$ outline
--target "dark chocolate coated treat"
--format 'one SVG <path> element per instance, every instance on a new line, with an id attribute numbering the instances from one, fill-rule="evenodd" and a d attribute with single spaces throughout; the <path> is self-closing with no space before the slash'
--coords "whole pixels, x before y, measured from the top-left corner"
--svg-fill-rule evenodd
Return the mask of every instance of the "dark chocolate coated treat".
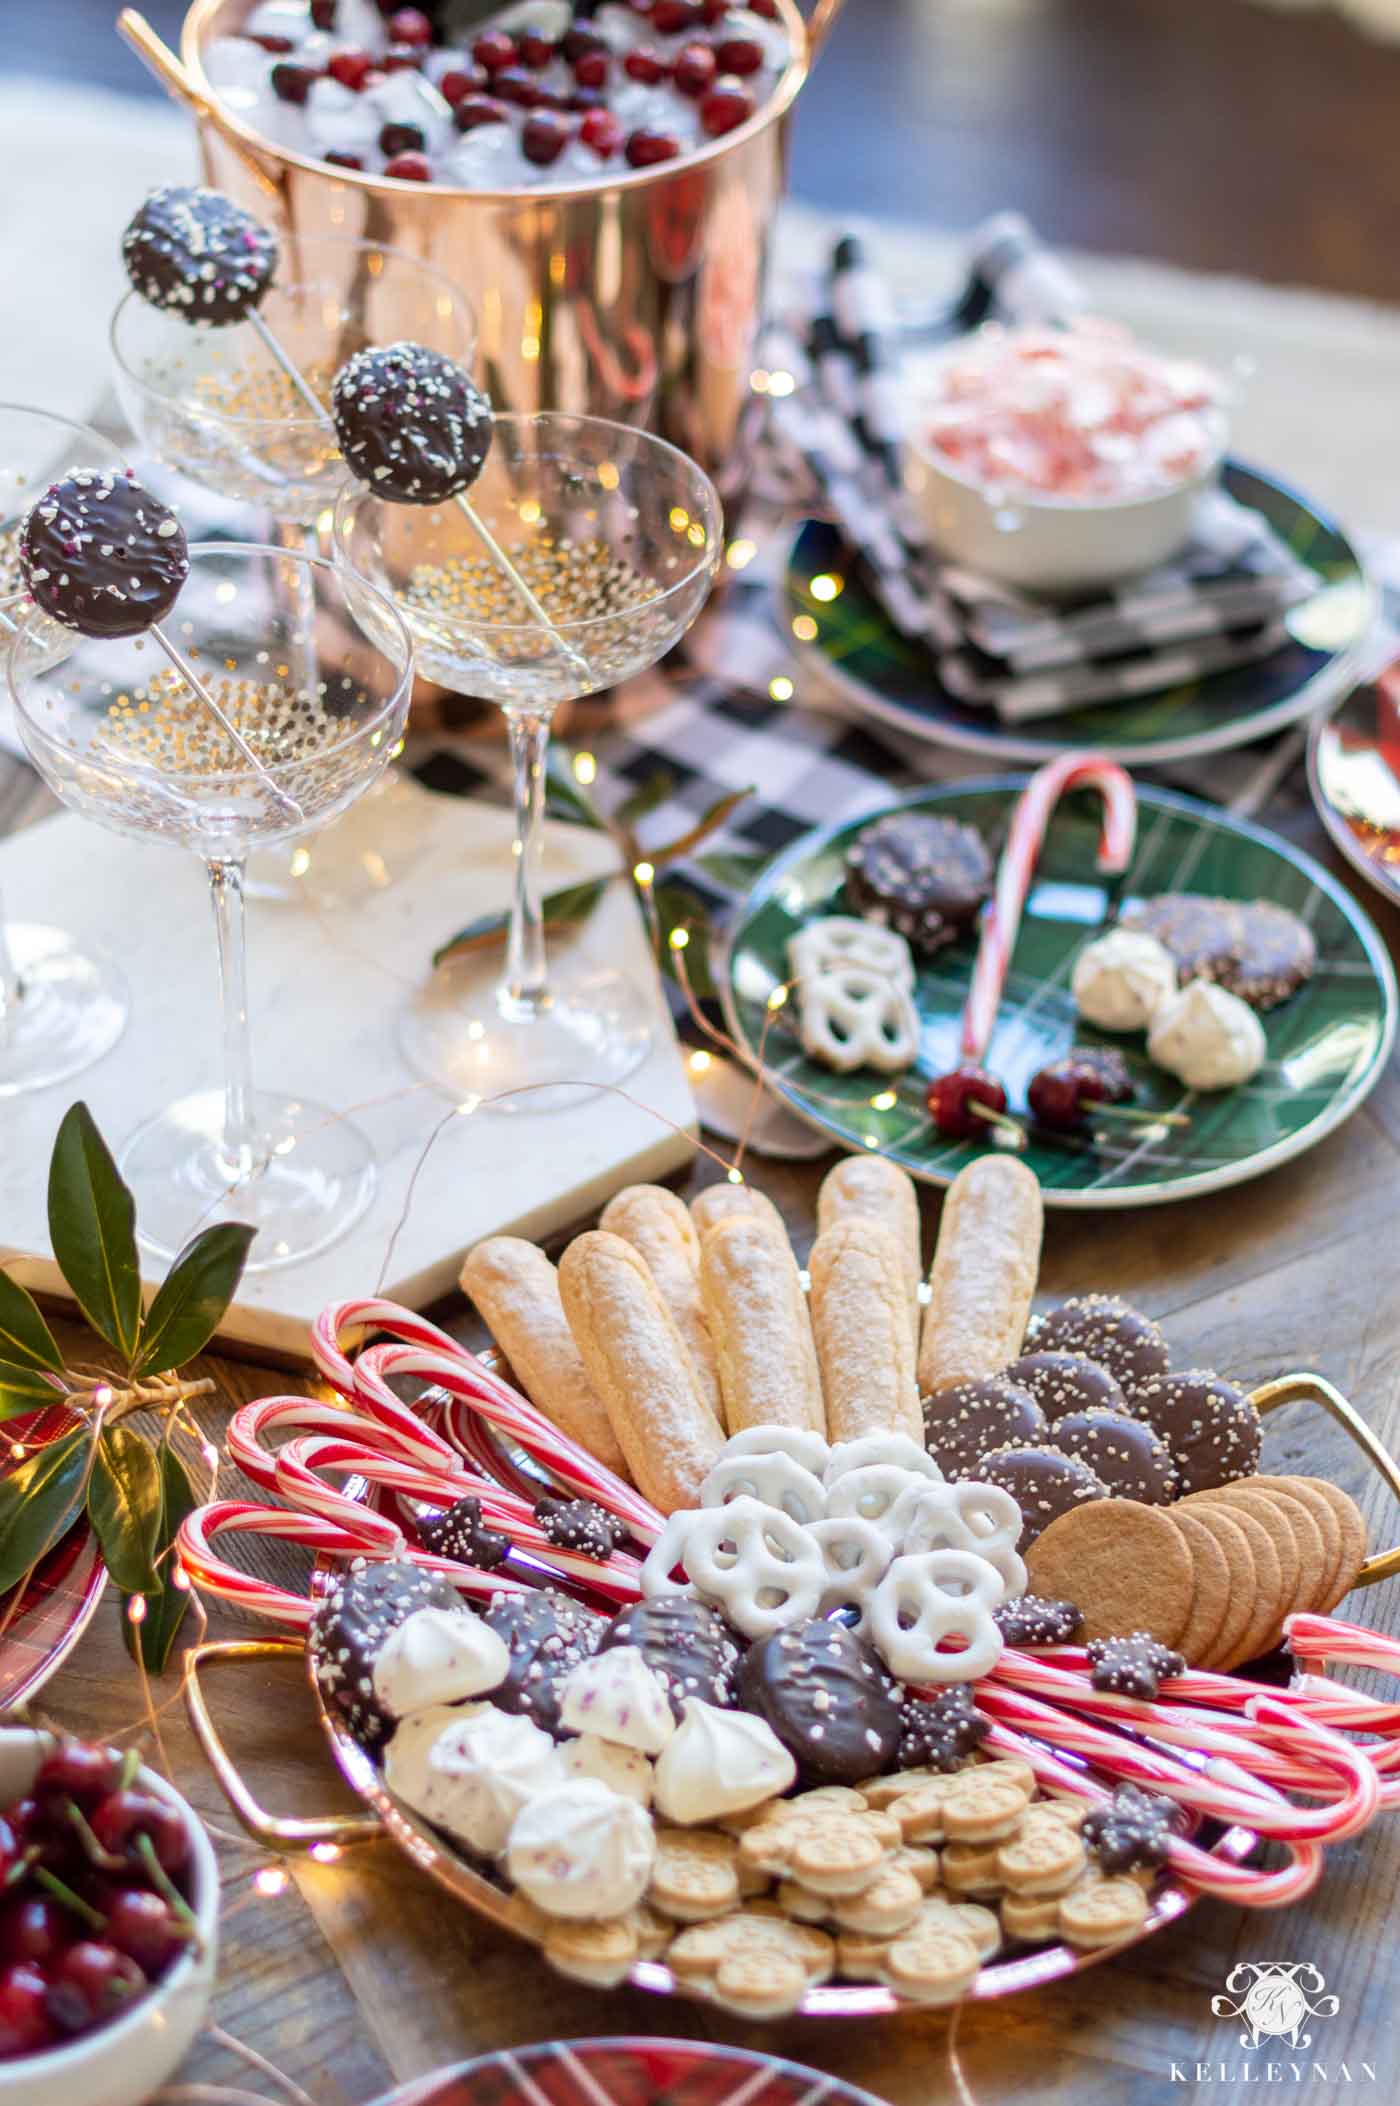
<path id="1" fill-rule="evenodd" d="M 876 1652 L 845 1625 L 817 1619 L 782 1630 L 750 1647 L 738 1674 L 741 1706 L 763 1718 L 796 1759 L 803 1782 L 809 1785 L 854 1784 L 892 1768 L 900 1738 L 902 1687 L 891 1677 Z"/>
<path id="2" fill-rule="evenodd" d="M 897 1769 L 926 1768 L 947 1772 L 959 1768 L 989 1734 L 991 1722 L 977 1713 L 968 1684 L 950 1684 L 931 1699 L 905 1698 L 901 1711 L 901 1732 L 895 1760 Z"/>
<path id="3" fill-rule="evenodd" d="M 1115 1376 L 1106 1368 L 1078 1353 L 1051 1350 L 1026 1353 L 1004 1371 L 1004 1379 L 1031 1392 L 1052 1428 L 1066 1414 L 1094 1410 L 1123 1411 L 1125 1407 L 1123 1392 Z"/>
<path id="4" fill-rule="evenodd" d="M 1023 1523 L 1017 1547 L 1022 1554 L 1058 1516 L 1083 1503 L 1107 1497 L 1107 1488 L 1087 1464 L 1047 1443 L 1036 1446 L 1004 1447 L 981 1456 L 975 1472 L 976 1480 L 998 1486 L 1011 1494 L 1021 1508 Z"/>
<path id="5" fill-rule="evenodd" d="M 142 634 L 169 614 L 189 573 L 187 538 L 176 516 L 129 473 L 79 469 L 54 484 L 32 505 L 19 530 L 19 561 L 24 582 L 38 606 L 61 624 L 92 638 L 113 640 Z"/>
<path id="6" fill-rule="evenodd" d="M 560 1686 L 571 1670 L 596 1650 L 605 1625 L 604 1619 L 563 1594 L 551 1589 L 538 1589 L 522 1595 L 504 1594 L 494 1596 L 482 1616 L 505 1641 L 511 1657 L 506 1681 L 491 1694 L 491 1703 L 508 1712 L 525 1715 L 549 1734 L 560 1734 Z"/>
<path id="7" fill-rule="evenodd" d="M 1157 1324 L 1117 1296 L 1090 1294 L 1069 1299 L 1040 1320 L 1028 1342 L 1035 1353 L 1050 1350 L 1078 1353 L 1106 1368 L 1117 1380 L 1131 1408 L 1142 1385 L 1166 1373 L 1169 1363 L 1169 1347 Z"/>
<path id="8" fill-rule="evenodd" d="M 582 1498 L 570 1499 L 545 1498 L 536 1503 L 535 1518 L 548 1540 L 558 1547 L 578 1552 L 603 1562 L 625 1541 L 627 1532 L 623 1524 L 594 1502 Z"/>
<path id="9" fill-rule="evenodd" d="M 1239 955 L 1222 976 L 1222 985 L 1258 1010 L 1268 1010 L 1290 997 L 1315 969 L 1317 950 L 1312 932 L 1297 915 L 1270 900 L 1245 903 L 1240 909 L 1241 934 Z"/>
<path id="10" fill-rule="evenodd" d="M 1082 1625 L 1082 1612 L 1074 1602 L 1026 1594 L 1006 1600 L 992 1611 L 993 1620 L 1001 1631 L 1006 1645 L 1024 1649 L 1072 1643 Z"/>
<path id="11" fill-rule="evenodd" d="M 718 1611 L 687 1595 L 670 1595 L 639 1601 L 620 1612 L 607 1627 L 597 1649 L 601 1651 L 619 1645 L 635 1646 L 663 1684 L 675 1718 L 681 1719 L 685 1702 L 693 1696 L 722 1709 L 738 1705 L 737 1674 L 744 1642 Z"/>
<path id="12" fill-rule="evenodd" d="M 949 1479 L 976 1477 L 980 1458 L 990 1450 L 1006 1446 L 1034 1445 L 1047 1433 L 1047 1420 L 1031 1392 L 1003 1376 L 962 1382 L 922 1399 L 925 1447 Z"/>
<path id="13" fill-rule="evenodd" d="M 1124 1636 L 1092 1640 L 1086 1647 L 1092 1687 L 1102 1692 L 1124 1694 L 1146 1701 L 1156 1700 L 1161 1680 L 1182 1674 L 1187 1666 L 1184 1657 L 1140 1630 Z"/>
<path id="14" fill-rule="evenodd" d="M 510 1537 L 483 1524 L 479 1499 L 468 1496 L 458 1500 L 442 1512 L 425 1516 L 419 1522 L 418 1531 L 423 1547 L 436 1555 L 451 1558 L 482 1571 L 496 1570 L 504 1561 L 513 1546 Z"/>
<path id="15" fill-rule="evenodd" d="M 1116 1786 L 1111 1801 L 1091 1808 L 1085 1815 L 1081 1832 L 1086 1845 L 1107 1874 L 1117 1874 L 1137 1868 L 1152 1868 L 1164 1864 L 1175 1829 L 1174 1808 L 1170 1800 L 1146 1792 L 1125 1782 Z"/>
<path id="16" fill-rule="evenodd" d="M 356 1740 L 373 1747 L 393 1725 L 374 1695 L 373 1664 L 386 1640 L 410 1615 L 423 1608 L 461 1609 L 461 1596 L 446 1580 L 432 1576 L 404 1558 L 371 1563 L 357 1558 L 343 1575 L 337 1577 L 315 1608 L 308 1633 L 308 1649 L 317 1686 L 327 1707 L 342 1714 Z"/>
<path id="17" fill-rule="evenodd" d="M 192 186 L 167 186 L 153 191 L 128 225 L 122 243 L 123 260 L 133 289 L 145 300 L 192 323 L 216 327 L 239 323 L 261 302 L 277 268 L 280 248 L 272 232 L 221 192 Z"/>
<path id="18" fill-rule="evenodd" d="M 1170 1451 L 1148 1422 L 1123 1412 L 1092 1410 L 1064 1415 L 1054 1427 L 1055 1446 L 1085 1462 L 1108 1488 L 1111 1495 L 1153 1505 L 1165 1505 L 1178 1496 L 1178 1474 Z"/>
<path id="19" fill-rule="evenodd" d="M 857 912 L 902 934 L 917 951 L 929 954 L 953 942 L 969 927 L 992 889 L 992 862 L 981 836 L 970 826 L 950 818 L 908 811 L 889 814 L 862 831 L 846 854 L 846 891 Z"/>
<path id="20" fill-rule="evenodd" d="M 1131 1402 L 1134 1414 L 1146 1419 L 1169 1449 L 1177 1469 L 1181 1495 L 1221 1486 L 1257 1472 L 1261 1448 L 1261 1430 L 1258 1416 L 1242 1390 L 1210 1370 L 1191 1369 L 1157 1379 L 1138 1391 Z"/>
<path id="21" fill-rule="evenodd" d="M 1190 893 L 1168 893 L 1136 903 L 1121 915 L 1122 926 L 1149 934 L 1164 946 L 1177 966 L 1183 984 L 1193 978 L 1223 981 L 1242 953 L 1243 931 L 1238 903 Z"/>
<path id="22" fill-rule="evenodd" d="M 490 401 L 455 361 L 415 343 L 401 343 L 358 351 L 337 371 L 332 390 L 332 411 L 338 440 L 348 468 L 375 496 L 398 502 L 432 506 L 466 489 L 478 478 L 490 448 L 494 423 Z"/>

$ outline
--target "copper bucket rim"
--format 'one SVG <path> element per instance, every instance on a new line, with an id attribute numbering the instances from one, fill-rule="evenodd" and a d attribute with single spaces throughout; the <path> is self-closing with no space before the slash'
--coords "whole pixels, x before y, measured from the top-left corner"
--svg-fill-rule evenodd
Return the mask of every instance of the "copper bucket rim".
<path id="1" fill-rule="evenodd" d="M 226 105 L 205 74 L 202 55 L 206 31 L 227 0 L 192 0 L 181 30 L 181 60 L 211 122 L 256 165 L 264 181 L 275 183 L 280 168 L 296 169 L 366 195 L 437 197 L 503 205 L 561 205 L 623 191 L 639 191 L 710 166 L 787 115 L 811 70 L 825 30 L 843 2 L 823 0 L 809 25 L 795 0 L 774 0 L 793 42 L 793 55 L 767 101 L 743 124 L 678 159 L 560 188 L 533 185 L 503 190 L 476 189 L 436 182 L 430 184 L 338 167 L 278 145 L 252 129 Z"/>

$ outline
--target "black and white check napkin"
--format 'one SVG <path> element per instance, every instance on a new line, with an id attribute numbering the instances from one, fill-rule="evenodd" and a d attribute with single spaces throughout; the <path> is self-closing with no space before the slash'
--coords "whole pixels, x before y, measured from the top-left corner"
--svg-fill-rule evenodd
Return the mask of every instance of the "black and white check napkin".
<path id="1" fill-rule="evenodd" d="M 767 335 L 762 355 L 768 370 L 790 376 L 791 386 L 769 398 L 768 471 L 789 496 L 804 473 L 809 497 L 831 513 L 857 548 L 888 614 L 904 634 L 926 638 L 948 691 L 1013 722 L 1157 690 L 1268 654 L 1282 642 L 1285 611 L 1317 590 L 1318 580 L 1254 514 L 1219 492 L 1202 510 L 1194 541 L 1178 558 L 1108 594 L 1068 606 L 1042 601 L 942 562 L 930 547 L 901 475 L 903 412 L 891 302 L 856 237 L 840 238 L 806 316 L 794 315 Z M 1019 217 L 1001 214 L 972 238 L 963 290 L 935 325 L 949 339 L 984 321 L 1064 320 L 1079 303 L 1072 282 Z"/>

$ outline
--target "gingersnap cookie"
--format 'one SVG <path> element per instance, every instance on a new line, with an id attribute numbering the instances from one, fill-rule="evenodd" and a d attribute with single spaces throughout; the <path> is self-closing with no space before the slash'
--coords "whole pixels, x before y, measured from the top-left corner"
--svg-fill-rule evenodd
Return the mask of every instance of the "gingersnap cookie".
<path id="1" fill-rule="evenodd" d="M 1268 899 L 1239 904 L 1239 938 L 1236 956 L 1229 960 L 1220 975 L 1221 984 L 1256 1009 L 1268 1010 L 1289 998 L 1316 968 L 1317 948 L 1312 932 L 1296 913 Z"/>
<path id="2" fill-rule="evenodd" d="M 1309 1583 L 1305 1575 L 1297 1537 L 1279 1503 L 1268 1494 L 1247 1493 L 1242 1487 L 1221 1487 L 1209 1493 L 1193 1496 L 1228 1504 L 1231 1510 L 1248 1512 L 1269 1536 L 1279 1567 L 1278 1593 L 1274 1601 L 1275 1622 L 1263 1625 L 1262 1637 L 1250 1627 L 1262 1651 L 1277 1641 L 1278 1628 L 1282 1618 L 1298 1605 L 1300 1593 L 1306 1592 Z"/>
<path id="3" fill-rule="evenodd" d="M 1201 1664 L 1220 1632 L 1229 1608 L 1232 1581 L 1230 1562 L 1218 1536 L 1199 1515 L 1177 1504 L 1171 1517 L 1184 1537 L 1193 1564 L 1194 1592 L 1190 1616 L 1176 1648 L 1192 1666 Z M 1247 1557 L 1247 1546 L 1241 1553 Z"/>
<path id="4" fill-rule="evenodd" d="M 1062 1938 L 1079 1949 L 1090 1950 L 1131 1937 L 1146 1921 L 1149 1899 L 1142 1885 L 1126 1875 L 1101 1876 L 1092 1871 L 1061 1899 L 1058 1912 L 1058 1927 Z"/>
<path id="5" fill-rule="evenodd" d="M 1154 1379 L 1135 1390 L 1131 1400 L 1133 1414 L 1147 1420 L 1172 1453 L 1183 1496 L 1219 1486 L 1254 1474 L 1261 1450 L 1261 1420 L 1243 1391 L 1210 1369 L 1192 1369 Z"/>
<path id="6" fill-rule="evenodd" d="M 1112 1495 L 1155 1505 L 1166 1505 L 1176 1498 L 1179 1478 L 1170 1451 L 1148 1423 L 1126 1413 L 1095 1409 L 1065 1414 L 1056 1424 L 1053 1436 L 1055 1447 L 1087 1464 Z"/>
<path id="7" fill-rule="evenodd" d="M 1227 1583 L 1224 1610 L 1213 1639 L 1197 1638 L 1195 1653 L 1188 1651 L 1184 1642 L 1177 1646 L 1195 1666 L 1212 1669 L 1235 1650 L 1251 1622 L 1260 1585 L 1248 1527 L 1249 1515 L 1205 1499 L 1190 1508 L 1180 1503 L 1173 1510 L 1173 1519 L 1179 1527 L 1189 1520 L 1210 1534 L 1226 1563 Z"/>
<path id="8" fill-rule="evenodd" d="M 1167 1373 L 1170 1354 L 1165 1337 L 1156 1323 L 1119 1297 L 1095 1293 L 1070 1298 L 1039 1321 L 1028 1343 L 1035 1354 L 1051 1350 L 1078 1354 L 1106 1368 L 1119 1384 L 1129 1403 L 1144 1384 Z"/>
<path id="9" fill-rule="evenodd" d="M 1291 1565 L 1296 1564 L 1297 1575 L 1291 1593 L 1281 1609 L 1281 1617 L 1310 1608 L 1330 1568 L 1322 1533 L 1307 1506 L 1274 1487 L 1261 1487 L 1253 1478 L 1220 1488 L 1209 1496 L 1229 1505 L 1243 1506 L 1255 1514 L 1274 1536 L 1286 1587 Z M 1286 1553 L 1285 1535 L 1293 1551 L 1291 1562 Z"/>
<path id="10" fill-rule="evenodd" d="M 1073 1596 L 1083 1610 L 1083 1638 L 1087 1640 L 1143 1631 L 1163 1645 L 1174 1648 L 1189 1619 L 1195 1585 L 1194 1569 L 1185 1540 L 1166 1509 L 1123 1499 L 1102 1498 L 1059 1516 L 1025 1552 L 1030 1586 L 1039 1594 Z"/>
<path id="11" fill-rule="evenodd" d="M 1034 1349 L 1013 1362 L 1003 1373 L 1006 1380 L 1031 1392 L 1052 1427 L 1066 1414 L 1092 1410 L 1122 1411 L 1126 1407 L 1122 1388 L 1112 1371 L 1078 1352 Z"/>
<path id="12" fill-rule="evenodd" d="M 1021 1557 L 1054 1521 L 1086 1503 L 1106 1498 L 1109 1491 L 1088 1464 L 1046 1443 L 1039 1446 L 995 1449 L 981 1456 L 974 1474 L 977 1481 L 995 1485 L 1011 1494 L 1022 1511 L 1022 1526 L 1017 1546 Z"/>
<path id="13" fill-rule="evenodd" d="M 979 1461 L 986 1452 L 1008 1446 L 1033 1446 L 1047 1434 L 1047 1419 L 1033 1395 L 1006 1376 L 992 1376 L 977 1380 L 968 1380 L 936 1392 L 921 1400 L 925 1447 L 948 1479 L 976 1477 Z"/>
<path id="14" fill-rule="evenodd" d="M 1292 1496 L 1310 1501 L 1322 1527 L 1324 1508 L 1337 1529 L 1336 1558 L 1318 1598 L 1311 1606 L 1317 1613 L 1329 1613 L 1352 1588 L 1367 1554 L 1368 1537 L 1364 1518 L 1354 1500 L 1340 1487 L 1327 1480 L 1314 1477 L 1289 1476 L 1277 1479 L 1261 1478 L 1255 1482 L 1287 1488 Z"/>
<path id="15" fill-rule="evenodd" d="M 1246 1535 L 1254 1576 L 1253 1591 L 1245 1597 L 1248 1611 L 1240 1630 L 1233 1618 L 1223 1630 L 1202 1665 L 1214 1671 L 1228 1672 L 1259 1655 L 1276 1624 L 1283 1598 L 1283 1577 L 1271 1535 L 1245 1507 L 1204 1500 L 1195 1509 L 1204 1520 L 1223 1513 Z"/>
<path id="16" fill-rule="evenodd" d="M 895 931 L 926 956 L 956 941 L 968 929 L 992 889 L 993 865 L 984 841 L 973 827 L 948 817 L 905 810 L 893 812 L 863 829 L 846 853 L 845 893 L 856 913 Z"/>
<path id="17" fill-rule="evenodd" d="M 1309 1609 L 1316 1610 L 1341 1562 L 1342 1552 L 1342 1529 L 1338 1511 L 1324 1494 L 1324 1489 L 1319 1480 L 1297 1477 L 1262 1474 L 1243 1481 L 1253 1488 L 1281 1492 L 1306 1508 L 1317 1528 L 1322 1545 L 1322 1570 L 1314 1596 L 1306 1605 Z"/>

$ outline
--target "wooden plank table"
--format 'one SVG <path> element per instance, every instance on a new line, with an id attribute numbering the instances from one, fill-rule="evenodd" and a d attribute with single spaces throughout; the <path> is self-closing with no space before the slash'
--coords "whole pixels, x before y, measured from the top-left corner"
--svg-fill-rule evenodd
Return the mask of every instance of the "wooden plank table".
<path id="1" fill-rule="evenodd" d="M 173 1779 L 227 1836 L 225 1941 L 214 2013 L 220 2027 L 272 2061 L 320 2106 L 360 2106 L 398 2081 L 486 2050 L 550 2037 L 645 2032 L 740 2041 L 790 2053 L 903 2106 L 958 2097 L 944 2014 L 880 2024 L 793 2023 L 750 2028 L 700 2006 L 571 1985 L 451 1902 L 390 1847 L 375 1844 L 326 1863 L 295 1860 L 282 1892 L 263 1894 L 253 1880 L 269 1860 L 241 1839 L 189 1732 L 172 1673 L 156 1689 L 162 1737 Z M 1400 1081 L 1392 1069 L 1363 1112 L 1311 1155 L 1243 1189 L 1133 1215 L 1049 1215 L 1042 1289 L 1049 1299 L 1088 1289 L 1121 1291 L 1165 1322 L 1177 1364 L 1213 1364 L 1248 1385 L 1289 1369 L 1319 1368 L 1349 1393 L 1392 1446 L 1400 1440 L 1400 1305 L 1389 1272 L 1400 1187 Z M 1211 2018 L 1210 1999 L 1238 1959 L 1307 1959 L 1322 1970 L 1342 2009 L 1316 2027 L 1309 2057 L 1332 2070 L 1376 2062 L 1392 2028 L 1400 1959 L 1387 1919 L 1400 1874 L 1400 1820 L 1330 1853 L 1325 1883 L 1307 1903 L 1284 1915 L 1259 1915 L 1205 1902 L 1166 1933 L 1065 1985 L 961 2013 L 954 2038 L 964 2080 L 978 2106 L 1074 2099 L 1076 2106 L 1147 2106 L 1181 2097 L 1199 2062 L 1240 2068 L 1238 2027 Z M 213 1684 L 214 1705 L 254 1792 L 274 1811 L 307 1813 L 351 1807 L 325 1752 L 299 1659 L 235 1669 Z M 78 1732 L 112 1736 L 141 1723 L 140 1692 L 109 1600 L 72 1659 L 43 1694 L 42 1712 Z M 1267 1422 L 1266 1467 L 1331 1475 L 1360 1499 L 1377 1547 L 1400 1533 L 1400 1514 L 1329 1422 L 1294 1406 Z M 821 1164 L 797 1169 L 753 1163 L 753 1176 L 782 1207 L 800 1252 L 810 1243 Z M 242 1401 L 299 1386 L 284 1373 L 210 1355 L 199 1367 L 219 1384 L 211 1431 Z M 195 2045 L 180 2081 L 278 2094 L 212 2035 Z M 1294 770 L 1262 816 L 1338 870 Z M 0 762 L 0 823 L 18 823 L 43 807 L 30 777 Z M 1392 1584 L 1350 1604 L 1363 1620 L 1400 1632 L 1400 1589 Z M 1400 916 L 1367 896 L 1393 951 L 1400 951 Z M 295 1553 L 272 1550 L 267 1570 L 294 1579 Z M 216 1610 L 214 1634 L 246 1633 L 248 1626 Z M 938 1200 L 925 1199 L 926 1248 L 931 1250 Z M 719 1173 L 701 1159 L 694 1187 Z M 472 1336 L 462 1308 L 450 1327 Z"/>

